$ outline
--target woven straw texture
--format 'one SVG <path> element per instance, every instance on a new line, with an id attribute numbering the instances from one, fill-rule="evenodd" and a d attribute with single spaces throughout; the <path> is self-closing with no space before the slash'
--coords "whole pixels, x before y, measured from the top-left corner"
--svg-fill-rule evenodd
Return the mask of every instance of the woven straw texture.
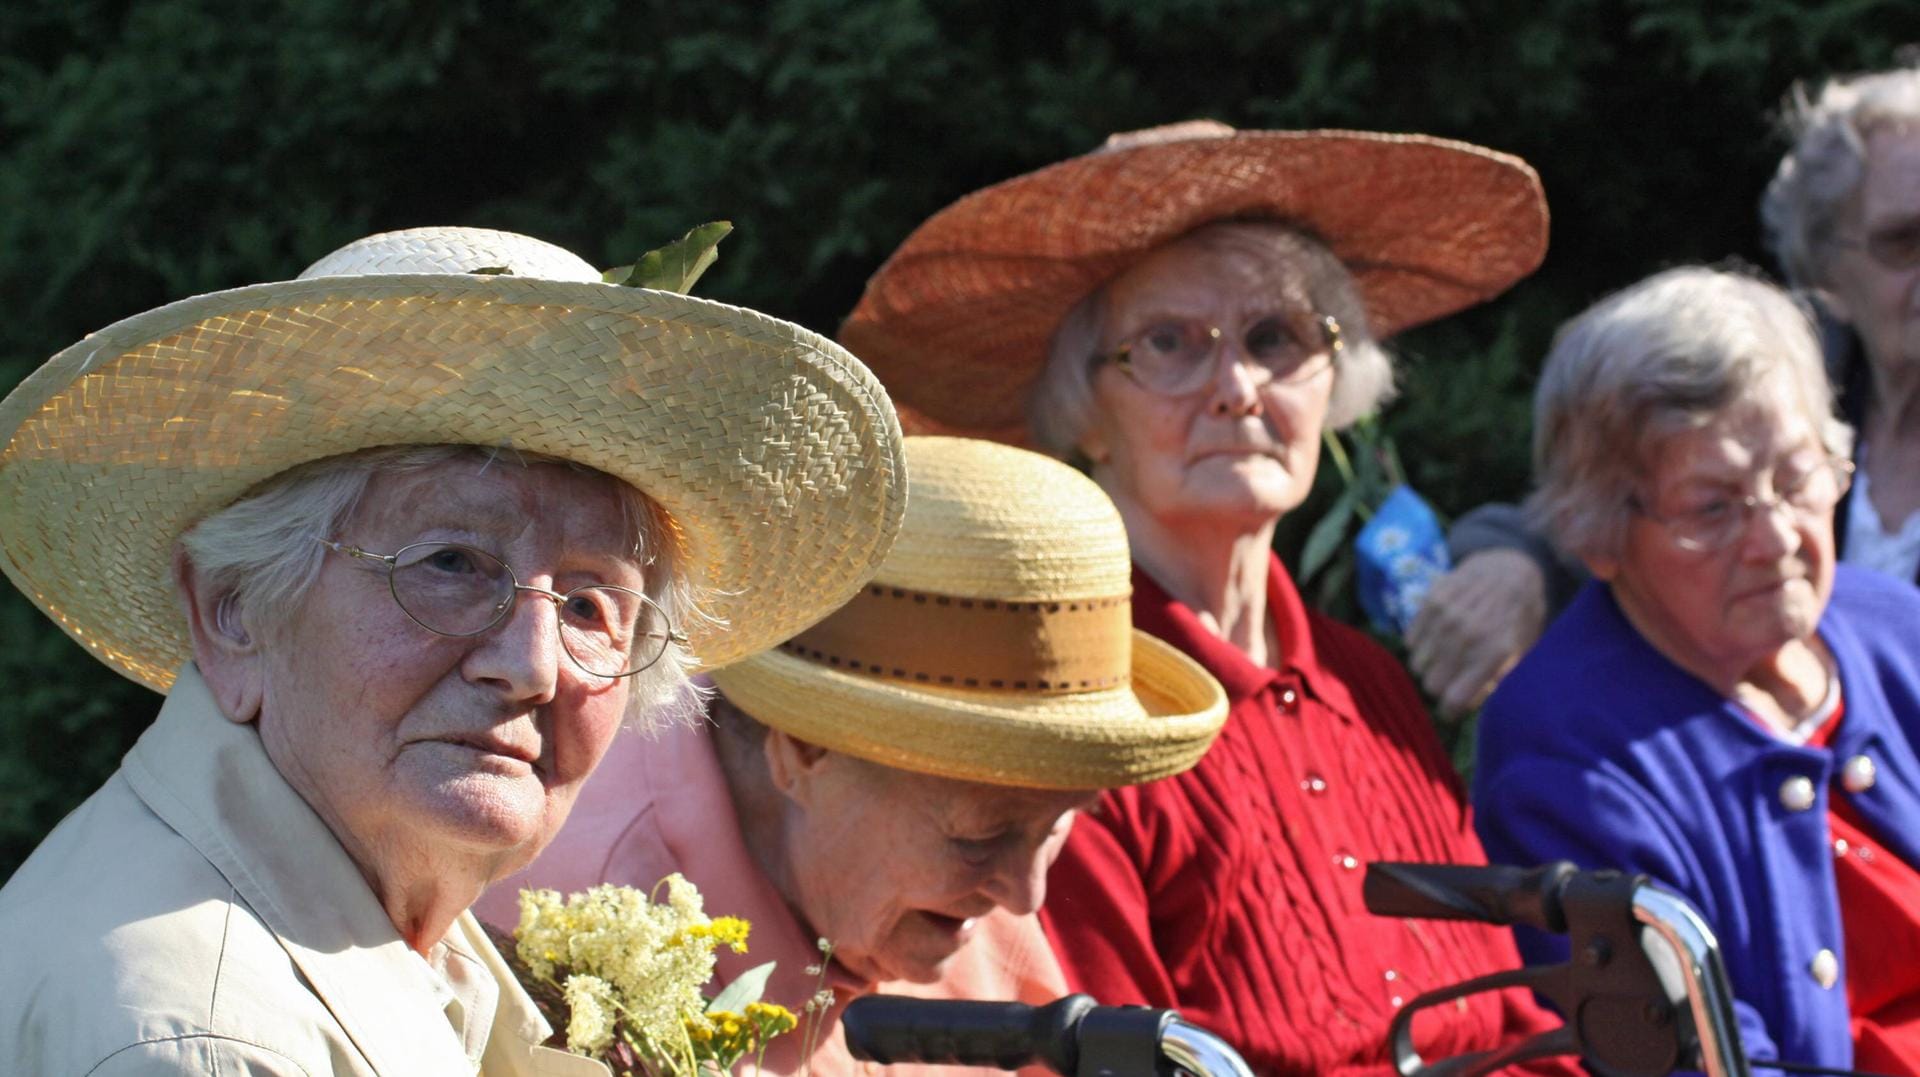
<path id="1" fill-rule="evenodd" d="M 421 229 L 366 239 L 320 262 L 302 279 L 203 295 L 125 319 L 54 356 L 0 404 L 0 568 L 50 617 L 109 666 L 163 693 L 191 651 L 168 572 L 175 536 L 266 478 L 305 461 L 382 445 L 450 443 L 503 446 L 566 458 L 622 478 L 655 498 L 673 516 L 692 578 L 722 626 L 695 634 L 690 647 L 703 666 L 723 663 L 784 640 L 856 593 L 890 546 L 905 507 L 904 466 L 896 417 L 875 378 L 844 349 L 798 327 L 746 310 L 683 296 L 600 284 L 590 266 L 562 250 L 524 237 L 462 229 Z M 469 276 L 465 271 L 501 264 L 514 275 Z M 537 279 L 535 270 L 575 279 Z"/>
<path id="2" fill-rule="evenodd" d="M 1159 137 L 1115 136 L 1120 146 L 1064 161 L 968 195 L 921 224 L 878 271 L 840 330 L 840 339 L 867 361 L 890 389 L 910 430 L 969 434 L 1025 445 L 1024 402 L 1044 363 L 1052 334 L 1070 308 L 1146 253 L 1204 224 L 1225 218 L 1290 221 L 1326 242 L 1354 274 L 1376 336 L 1384 337 L 1493 297 L 1538 266 L 1545 252 L 1549 218 L 1537 174 L 1521 159 L 1469 144 L 1424 136 L 1342 131 L 1233 131 L 1220 125 L 1178 125 Z"/>
<path id="3" fill-rule="evenodd" d="M 1192 660 L 1151 636 L 1131 631 L 1130 681 L 1126 686 L 1060 694 L 942 687 L 835 669 L 779 649 L 715 671 L 714 680 L 732 702 L 764 723 L 822 746 L 911 771 L 999 785 L 1064 789 L 1110 788 L 1180 773 L 1204 755 L 1225 719 L 1226 699 L 1218 683 Z M 913 494 L 899 540 L 876 576 L 875 583 L 964 598 L 1059 602 L 1126 595 L 1131 571 L 1123 524 L 1104 492 L 1072 468 L 1036 454 L 982 441 L 914 436 L 906 440 Z M 964 652 L 969 642 L 939 637 L 935 611 L 927 627 L 932 644 Z"/>

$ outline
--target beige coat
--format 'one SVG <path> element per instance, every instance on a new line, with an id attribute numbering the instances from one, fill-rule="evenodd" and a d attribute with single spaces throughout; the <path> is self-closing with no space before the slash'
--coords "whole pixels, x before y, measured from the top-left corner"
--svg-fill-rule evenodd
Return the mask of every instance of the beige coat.
<path id="1" fill-rule="evenodd" d="M 0 1070 L 53 1077 L 191 1073 L 411 1077 L 488 1076 L 607 1074 L 599 1063 L 537 1046 L 551 1032 L 469 914 L 462 914 L 436 957 L 498 997 L 490 1015 L 466 1015 L 427 963 L 407 947 L 342 846 L 268 760 L 254 727 L 227 722 L 192 666 L 183 671 L 158 718 L 103 786 L 51 833 L 0 892 Z"/>

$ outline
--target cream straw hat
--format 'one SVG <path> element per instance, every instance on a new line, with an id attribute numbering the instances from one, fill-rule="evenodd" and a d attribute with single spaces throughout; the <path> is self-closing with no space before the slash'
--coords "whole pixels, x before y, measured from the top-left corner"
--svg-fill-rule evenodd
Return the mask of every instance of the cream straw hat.
<path id="1" fill-rule="evenodd" d="M 1497 295 L 1538 266 L 1546 250 L 1549 214 L 1537 174 L 1517 157 L 1462 142 L 1419 135 L 1344 131 L 1240 131 L 1210 120 L 1113 135 L 1102 148 L 969 194 L 922 223 L 874 274 L 839 337 L 874 368 L 914 431 L 960 433 L 1026 444 L 1025 401 L 1046 360 L 1052 335 L 1073 306 L 1151 251 L 1213 220 L 1241 219 L 1289 222 L 1322 240 L 1352 273 L 1376 338 L 1451 313 Z"/>
<path id="2" fill-rule="evenodd" d="M 722 625 L 693 633 L 690 649 L 704 666 L 726 662 L 784 640 L 857 592 L 890 546 L 905 507 L 904 468 L 896 415 L 871 373 L 842 348 L 801 328 L 748 310 L 665 292 L 603 284 L 592 266 L 560 248 L 516 234 L 464 228 L 427 228 L 369 236 L 325 257 L 296 279 L 197 296 L 122 320 L 61 351 L 0 403 L 0 568 L 32 601 L 111 668 L 163 693 L 191 651 L 168 568 L 177 535 L 264 480 L 304 462 L 381 445 L 448 443 L 503 446 L 565 458 L 621 478 L 655 498 L 673 518 L 689 575 Z"/>
<path id="3" fill-rule="evenodd" d="M 1180 773 L 1202 758 L 1226 718 L 1225 692 L 1203 668 L 1169 645 L 1131 628 L 1129 551 L 1121 518 L 1094 482 L 1049 457 L 984 441 L 939 437 L 906 439 L 913 491 L 899 540 L 870 585 L 847 606 L 779 648 L 714 672 L 713 680 L 733 704 L 767 725 L 824 747 L 905 770 L 1000 785 L 1062 789 L 1110 788 Z"/>

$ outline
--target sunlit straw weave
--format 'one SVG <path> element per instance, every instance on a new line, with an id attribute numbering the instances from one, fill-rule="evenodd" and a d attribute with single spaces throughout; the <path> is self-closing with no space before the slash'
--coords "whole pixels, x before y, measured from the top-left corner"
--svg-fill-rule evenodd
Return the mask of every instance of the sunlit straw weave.
<path id="1" fill-rule="evenodd" d="M 1326 242 L 1354 274 L 1376 336 L 1382 337 L 1486 300 L 1538 267 L 1546 248 L 1548 215 L 1538 176 L 1519 158 L 1457 141 L 1422 136 L 1343 131 L 1236 131 L 1221 124 L 1196 122 L 1114 136 L 1106 147 L 970 194 L 923 222 L 875 274 L 839 335 L 888 385 L 903 417 L 924 416 L 923 428 L 1026 444 L 1023 404 L 1043 364 L 1052 334 L 1073 305 L 1153 249 L 1209 222 L 1228 218 L 1290 221 Z"/>
<path id="2" fill-rule="evenodd" d="M 423 229 L 368 238 L 325 258 L 300 279 L 203 295 L 127 318 L 58 353 L 0 404 L 0 567 L 40 608 L 108 665 L 162 692 L 190 653 L 168 570 L 175 536 L 260 481 L 301 462 L 378 445 L 448 443 L 504 446 L 566 458 L 625 479 L 657 499 L 673 516 L 695 580 L 723 627 L 695 635 L 691 648 L 705 665 L 722 663 L 784 640 L 856 592 L 890 545 L 905 506 L 904 469 L 896 417 L 872 374 L 842 348 L 799 327 L 746 310 L 679 295 L 604 285 L 586 262 L 536 239 L 470 229 Z M 471 275 L 489 266 L 507 266 L 513 275 Z"/>
<path id="3" fill-rule="evenodd" d="M 953 616 L 953 606 L 965 602 L 1020 606 L 1009 622 L 1021 622 L 1036 604 L 1057 615 L 1072 608 L 1096 622 L 1118 618 L 1117 637 L 1100 624 L 1035 639 L 1037 649 L 1117 646 L 1122 684 L 995 688 L 882 668 L 853 670 L 845 660 L 835 666 L 783 647 L 714 672 L 716 684 L 741 710 L 807 741 L 902 769 L 959 779 L 1035 788 L 1096 789 L 1135 783 L 1186 771 L 1205 753 L 1225 720 L 1225 692 L 1207 672 L 1176 649 L 1130 627 L 1130 559 L 1123 525 L 1113 505 L 1093 482 L 1065 465 L 1037 454 L 977 440 L 916 436 L 906 440 L 913 494 L 900 538 L 870 587 L 926 598 L 913 640 L 896 641 L 922 653 L 932 669 L 962 669 L 984 642 L 947 629 L 980 619 Z"/>

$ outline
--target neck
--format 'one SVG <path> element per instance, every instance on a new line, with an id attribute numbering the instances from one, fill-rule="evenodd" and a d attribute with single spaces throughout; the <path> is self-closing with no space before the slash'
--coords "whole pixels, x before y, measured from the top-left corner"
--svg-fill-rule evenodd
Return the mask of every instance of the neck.
<path id="1" fill-rule="evenodd" d="M 1611 587 L 1623 614 L 1645 640 L 1668 659 L 1725 698 L 1739 702 L 1776 728 L 1789 729 L 1813 713 L 1825 698 L 1831 670 L 1824 645 L 1815 633 L 1760 654 L 1718 654 L 1692 647 L 1645 613 L 1646 605 L 1632 589 L 1616 580 Z"/>
<path id="2" fill-rule="evenodd" d="M 477 900 L 487 885 L 524 866 L 528 858 L 521 849 L 489 854 L 446 841 L 421 838 L 394 828 L 382 828 L 378 819 L 357 827 L 324 795 L 297 761 L 275 752 L 275 742 L 261 729 L 272 761 L 292 788 L 320 818 L 350 858 L 408 946 L 425 957 L 444 939 L 456 919 Z"/>
<path id="3" fill-rule="evenodd" d="M 1130 501 L 1116 496 L 1135 562 L 1174 598 L 1189 607 L 1212 632 L 1242 650 L 1255 664 L 1264 666 L 1270 663 L 1274 647 L 1267 603 L 1271 546 L 1277 518 L 1255 521 L 1163 520 L 1144 512 Z"/>
<path id="4" fill-rule="evenodd" d="M 369 873 L 368 877 L 390 918 L 410 948 L 424 957 L 445 938 L 455 921 L 478 899 L 488 880 L 484 878 L 455 881 L 442 872 L 429 876 L 418 871 L 408 880 L 384 883 Z"/>
<path id="5" fill-rule="evenodd" d="M 1913 444 L 1920 436 L 1920 363 L 1902 363 L 1892 364 L 1890 369 L 1876 363 L 1869 364 L 1872 386 L 1863 432 L 1872 448 L 1878 449 L 1881 445 Z"/>
<path id="6" fill-rule="evenodd" d="M 763 745 L 723 726 L 712 731 L 716 753 L 748 854 L 757 868 L 778 893 L 805 937 L 818 936 L 802 911 L 797 898 L 797 886 L 786 855 L 788 830 L 792 822 L 793 803 L 775 788 Z"/>

